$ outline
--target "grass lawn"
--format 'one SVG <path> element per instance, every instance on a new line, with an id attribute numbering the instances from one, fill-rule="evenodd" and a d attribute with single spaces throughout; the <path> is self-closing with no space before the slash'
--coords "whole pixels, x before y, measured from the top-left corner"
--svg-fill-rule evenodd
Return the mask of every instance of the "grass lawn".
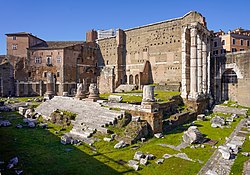
<path id="1" fill-rule="evenodd" d="M 128 92 L 122 93 L 112 93 L 113 96 L 114 95 L 122 96 L 123 100 L 121 101 L 124 103 L 140 103 L 142 100 L 142 92 L 141 90 L 137 90 L 135 91 Z M 173 96 L 178 95 L 181 93 L 179 92 L 163 91 L 155 91 L 155 98 L 160 100 L 158 101 L 161 102 L 165 102 L 169 101 L 169 97 L 170 98 Z M 109 95 L 111 95 L 111 94 L 100 94 L 100 97 L 103 99 L 107 100 Z M 136 95 L 137 94 L 139 95 Z"/>
<path id="2" fill-rule="evenodd" d="M 16 168 L 24 170 L 24 174 L 54 174 L 52 175 L 61 174 L 82 174 L 86 175 L 91 174 L 105 175 L 120 174 L 135 174 L 156 175 L 160 175 L 164 174 L 169 175 L 191 175 L 196 174 L 209 158 L 212 154 L 214 150 L 211 146 L 205 145 L 205 148 L 198 148 L 194 149 L 188 148 L 181 150 L 190 158 L 194 160 L 198 159 L 204 162 L 203 163 L 193 162 L 173 157 L 165 160 L 162 165 L 158 165 L 154 162 L 165 154 L 175 154 L 179 152 L 167 147 L 160 146 L 157 144 L 169 144 L 177 146 L 181 141 L 184 129 L 188 128 L 188 125 L 185 125 L 165 134 L 163 139 L 152 138 L 143 143 L 139 142 L 136 144 L 139 148 L 135 150 L 131 148 L 135 145 L 120 149 L 115 149 L 113 148 L 117 141 L 107 142 L 101 140 L 92 145 L 95 149 L 85 144 L 77 147 L 70 145 L 62 145 L 60 142 L 60 137 L 65 131 L 55 134 L 53 132 L 62 129 L 59 126 L 50 124 L 48 130 L 39 128 L 26 128 L 18 129 L 14 127 L 18 123 L 22 123 L 22 118 L 16 113 L 2 113 L 1 115 L 10 120 L 13 126 L 8 127 L 0 127 L 0 161 L 4 161 L 5 165 L 0 165 L 0 169 L 5 168 L 8 161 L 13 157 L 18 156 L 19 160 L 18 166 Z M 218 145 L 224 142 L 226 136 L 229 136 L 240 119 L 237 119 L 231 126 L 231 128 L 225 128 L 223 129 L 210 127 L 210 121 L 197 121 L 196 124 L 201 132 L 214 140 L 218 140 Z M 133 159 L 133 154 L 139 150 L 145 153 L 148 152 L 156 156 L 156 160 L 150 160 L 148 166 L 141 166 L 142 170 L 136 172 L 125 164 L 126 165 L 119 163 L 119 160 L 127 161 Z M 14 174 L 14 170 L 7 170 L 1 174 Z M 73 149 L 67 152 L 66 148 Z M 102 140 L 103 135 L 99 136 Z"/>

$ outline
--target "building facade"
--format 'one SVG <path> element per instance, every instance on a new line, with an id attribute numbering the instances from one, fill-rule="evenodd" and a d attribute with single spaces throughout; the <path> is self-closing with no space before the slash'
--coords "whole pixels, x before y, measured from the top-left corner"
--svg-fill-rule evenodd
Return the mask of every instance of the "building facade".
<path id="1" fill-rule="evenodd" d="M 250 32 L 249 30 L 245 30 L 241 28 L 239 28 L 232 31 L 230 31 L 226 33 L 223 31 L 222 30 L 218 32 L 214 33 L 214 36 L 212 46 L 212 55 L 215 56 L 223 56 L 227 53 L 237 52 L 240 51 L 249 50 L 250 48 Z"/>

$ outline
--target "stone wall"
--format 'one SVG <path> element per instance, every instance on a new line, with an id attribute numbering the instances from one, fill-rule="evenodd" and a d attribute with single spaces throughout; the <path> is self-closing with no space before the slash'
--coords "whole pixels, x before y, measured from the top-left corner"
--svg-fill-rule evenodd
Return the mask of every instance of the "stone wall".
<path id="1" fill-rule="evenodd" d="M 13 69 L 12 65 L 7 61 L 9 60 L 3 60 L 3 61 L 0 65 L 0 95 L 1 97 L 14 96 L 14 84 Z"/>
<path id="2" fill-rule="evenodd" d="M 206 27 L 205 19 L 198 12 L 191 12 L 180 18 L 170 20 L 124 30 L 123 41 L 124 42 L 123 49 L 126 49 L 126 54 L 121 66 L 120 71 L 125 70 L 125 74 L 120 76 L 121 82 L 125 82 L 128 84 L 148 84 L 152 82 L 157 83 L 163 82 L 167 83 L 172 82 L 181 82 L 181 73 L 182 75 L 181 66 L 182 62 L 181 58 L 182 50 L 182 45 L 181 41 L 182 33 L 182 27 L 193 22 L 197 22 Z M 112 65 L 117 66 L 118 53 L 125 55 L 124 54 L 124 50 L 120 51 L 115 47 L 118 45 L 117 40 L 120 36 L 108 38 L 99 40 L 98 42 L 100 49 L 100 54 L 98 58 L 104 65 Z M 145 80 L 143 74 L 146 62 L 149 62 L 151 67 L 149 71 L 145 71 L 153 78 Z"/>
<path id="3" fill-rule="evenodd" d="M 114 76 L 115 76 L 114 71 L 114 67 L 108 66 L 104 66 L 106 67 L 103 67 L 100 73 L 100 77 L 99 75 L 98 80 L 99 93 L 102 94 L 106 93 L 110 93 L 114 92 L 115 84 L 114 85 L 115 81 Z"/>
<path id="4" fill-rule="evenodd" d="M 231 100 L 236 101 L 241 105 L 250 107 L 250 96 L 249 92 L 250 86 L 250 51 L 240 51 L 242 52 L 230 53 L 223 57 L 211 57 L 214 61 L 213 66 L 213 75 L 215 82 L 214 80 L 213 89 L 213 96 L 217 103 L 224 100 Z M 229 80 L 224 81 L 223 82 L 223 78 L 227 78 Z M 230 74 L 226 74 L 227 71 L 230 71 Z M 231 74 L 231 78 L 229 77 Z M 227 75 L 227 77 L 224 76 Z"/>

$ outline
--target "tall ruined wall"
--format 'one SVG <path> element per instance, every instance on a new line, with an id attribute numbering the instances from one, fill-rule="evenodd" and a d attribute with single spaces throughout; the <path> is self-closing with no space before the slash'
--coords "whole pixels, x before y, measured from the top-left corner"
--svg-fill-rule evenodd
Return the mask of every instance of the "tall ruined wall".
<path id="1" fill-rule="evenodd" d="M 180 18 L 170 20 L 124 30 L 125 35 L 124 42 L 125 42 L 124 46 L 126 55 L 125 56 L 125 61 L 122 66 L 126 69 L 126 76 L 121 77 L 123 83 L 127 82 L 129 84 L 137 84 L 138 80 L 145 67 L 145 63 L 149 61 L 151 65 L 152 74 L 152 78 L 154 83 L 169 82 L 181 82 L 181 45 L 182 27 L 193 22 L 198 22 L 203 25 L 206 26 L 205 20 L 199 13 L 195 12 L 191 12 L 186 15 Z M 116 50 L 116 37 L 111 38 L 103 39 L 98 41 L 100 49 L 99 62 L 101 62 L 105 65 L 115 65 L 117 57 Z M 140 81 L 138 85 L 141 85 Z"/>

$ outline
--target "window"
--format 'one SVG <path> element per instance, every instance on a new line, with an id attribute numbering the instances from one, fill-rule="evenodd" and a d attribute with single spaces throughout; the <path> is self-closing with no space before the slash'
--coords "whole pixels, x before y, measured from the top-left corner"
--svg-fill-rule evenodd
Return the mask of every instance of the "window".
<path id="1" fill-rule="evenodd" d="M 13 40 L 16 40 L 16 36 L 13 36 Z"/>
<path id="2" fill-rule="evenodd" d="M 35 64 L 40 64 L 41 62 L 41 58 L 40 57 L 36 57 L 35 60 Z"/>
<path id="3" fill-rule="evenodd" d="M 225 51 L 225 49 L 221 49 L 221 54 L 227 53 Z"/>
<path id="4" fill-rule="evenodd" d="M 234 37 L 232 41 L 234 46 L 236 43 L 236 39 L 235 40 Z"/>
<path id="5" fill-rule="evenodd" d="M 232 52 L 237 52 L 237 49 L 236 48 L 232 48 Z"/>
<path id="6" fill-rule="evenodd" d="M 57 72 L 57 77 L 60 77 L 60 72 Z"/>
<path id="7" fill-rule="evenodd" d="M 47 56 L 47 65 L 51 65 L 52 63 L 51 56 Z"/>
<path id="8" fill-rule="evenodd" d="M 13 44 L 12 47 L 13 50 L 17 50 L 17 45 L 15 44 Z"/>
<path id="9" fill-rule="evenodd" d="M 61 61 L 61 56 L 57 56 L 57 63 L 60 63 Z"/>
<path id="10" fill-rule="evenodd" d="M 108 59 L 106 62 L 106 65 L 110 64 L 109 63 Z"/>
<path id="11" fill-rule="evenodd" d="M 47 72 L 44 72 L 43 75 L 43 77 L 47 77 Z"/>
<path id="12" fill-rule="evenodd" d="M 240 51 L 244 51 L 245 50 L 241 48 Z"/>
<path id="13" fill-rule="evenodd" d="M 31 72 L 28 72 L 28 77 L 31 77 Z"/>
<path id="14" fill-rule="evenodd" d="M 225 40 L 222 40 L 222 45 L 225 45 Z"/>
<path id="15" fill-rule="evenodd" d="M 217 47 L 217 42 L 214 42 L 214 47 Z"/>
<path id="16" fill-rule="evenodd" d="M 250 41 L 248 39 L 247 42 L 247 46 L 250 46 Z"/>
<path id="17" fill-rule="evenodd" d="M 218 55 L 218 50 L 217 51 L 216 49 L 215 54 Z"/>
<path id="18" fill-rule="evenodd" d="M 242 38 L 240 41 L 241 46 L 242 45 L 243 45 L 244 40 Z"/>

